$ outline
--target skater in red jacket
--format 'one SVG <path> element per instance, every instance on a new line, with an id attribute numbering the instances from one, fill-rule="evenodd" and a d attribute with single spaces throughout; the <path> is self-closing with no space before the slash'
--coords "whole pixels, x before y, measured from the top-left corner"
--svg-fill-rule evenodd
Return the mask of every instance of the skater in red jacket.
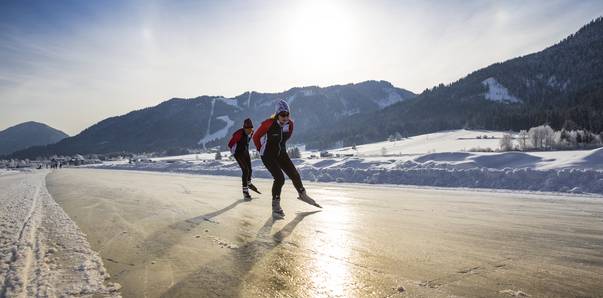
<path id="1" fill-rule="evenodd" d="M 290 117 L 289 107 L 286 101 L 280 99 L 277 103 L 275 115 L 264 121 L 253 136 L 253 141 L 261 156 L 262 161 L 273 177 L 274 180 L 272 188 L 272 203 L 273 217 L 277 219 L 282 219 L 285 215 L 280 205 L 280 200 L 281 190 L 285 180 L 283 172 L 291 179 L 298 193 L 298 199 L 315 206 L 320 207 L 314 200 L 307 195 L 299 173 L 292 162 L 287 152 L 286 143 L 290 138 L 293 132 L 294 124 Z"/>
<path id="2" fill-rule="evenodd" d="M 259 193 L 258 189 L 251 183 L 252 171 L 251 161 L 249 153 L 249 143 L 253 134 L 253 125 L 251 119 L 248 118 L 244 120 L 243 128 L 240 129 L 234 132 L 228 144 L 230 150 L 242 170 L 242 188 L 244 200 L 251 200 L 251 197 L 249 193 L 249 189 Z"/>

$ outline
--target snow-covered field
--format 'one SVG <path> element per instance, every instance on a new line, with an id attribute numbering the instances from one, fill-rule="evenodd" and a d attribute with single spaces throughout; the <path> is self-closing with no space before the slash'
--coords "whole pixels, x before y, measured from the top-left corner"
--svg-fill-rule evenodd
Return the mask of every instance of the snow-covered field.
<path id="1" fill-rule="evenodd" d="M 360 156 L 379 156 L 383 155 L 383 148 L 386 155 L 411 155 L 444 152 L 469 151 L 473 149 L 479 148 L 483 149 L 487 148 L 494 149 L 498 148 L 500 139 L 504 133 L 499 131 L 454 130 L 415 136 L 392 142 L 386 141 L 356 146 L 356 151 L 351 147 L 347 147 L 331 151 L 334 153 L 345 154 L 354 154 Z M 483 136 L 489 137 L 485 140 Z"/>
<path id="2" fill-rule="evenodd" d="M 340 157 L 311 158 L 312 155 L 319 156 L 318 152 L 302 152 L 302 158 L 294 161 L 304 179 L 312 181 L 384 184 L 397 184 L 448 187 L 487 188 L 521 190 L 603 194 L 603 148 L 591 150 L 531 152 L 468 152 L 474 148 L 497 148 L 503 132 L 456 130 L 417 136 L 393 142 L 382 142 L 357 146 L 354 150 L 350 147 L 329 151 L 332 155 Z M 172 172 L 235 176 L 241 175 L 237 162 L 230 160 L 213 160 L 214 154 L 192 154 L 183 156 L 167 157 L 154 159 L 152 163 L 139 163 L 113 162 L 94 166 L 99 168 Z M 270 178 L 261 161 L 253 160 L 254 177 Z"/>
<path id="3" fill-rule="evenodd" d="M 18 173 L 18 171 L 11 170 L 7 169 L 0 169 L 0 176 L 14 174 Z"/>
<path id="4" fill-rule="evenodd" d="M 98 254 L 91 249 L 86 237 L 48 193 L 45 180 L 47 171 L 9 172 L 3 170 L 0 174 L 0 254 L 1 258 L 0 271 L 0 297 L 63 297 L 100 295 L 113 297 L 119 295 L 119 285 L 107 282 L 108 275 Z"/>

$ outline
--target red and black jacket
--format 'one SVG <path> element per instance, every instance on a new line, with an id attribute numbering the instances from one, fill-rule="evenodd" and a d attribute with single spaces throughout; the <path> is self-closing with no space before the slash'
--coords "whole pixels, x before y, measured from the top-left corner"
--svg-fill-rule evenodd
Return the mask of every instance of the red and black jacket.
<path id="1" fill-rule="evenodd" d="M 249 154 L 249 144 L 251 137 L 246 134 L 243 127 L 233 133 L 228 145 L 232 154 L 236 156 L 239 156 L 243 154 Z"/>
<path id="2" fill-rule="evenodd" d="M 282 153 L 284 154 L 287 152 L 286 147 L 286 142 L 292 136 L 294 125 L 293 121 L 291 120 L 281 126 L 275 118 L 269 118 L 263 122 L 253 135 L 253 140 L 256 147 L 262 156 L 278 156 Z"/>

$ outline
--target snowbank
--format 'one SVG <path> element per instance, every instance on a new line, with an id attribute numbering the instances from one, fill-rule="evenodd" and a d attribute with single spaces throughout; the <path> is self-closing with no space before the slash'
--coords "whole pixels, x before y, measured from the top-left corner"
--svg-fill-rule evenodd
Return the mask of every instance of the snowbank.
<path id="1" fill-rule="evenodd" d="M 553 166 L 564 168 L 583 168 L 603 170 L 603 148 L 598 148 L 598 149 L 586 151 L 580 151 L 576 152 L 572 158 L 566 158 L 555 164 Z"/>
<path id="2" fill-rule="evenodd" d="M 313 160 L 298 159 L 294 160 L 303 179 L 312 181 L 384 184 L 398 184 L 445 187 L 463 187 L 562 192 L 603 194 L 603 171 L 591 168 L 562 167 L 546 169 L 537 169 L 543 165 L 550 165 L 554 160 L 519 152 L 498 153 L 494 154 L 456 152 L 421 155 L 415 158 L 349 158 Z M 240 170 L 235 161 L 182 161 L 173 162 L 162 162 L 130 164 L 105 164 L 95 167 L 99 168 L 172 172 L 213 175 L 240 176 Z M 584 156 L 584 163 L 600 168 L 603 160 L 599 159 L 603 151 L 599 149 Z M 259 159 L 252 162 L 255 177 L 270 178 L 270 174 L 266 170 Z M 574 165 L 581 163 L 574 161 Z"/>
<path id="3" fill-rule="evenodd" d="M 7 175 L 15 174 L 19 172 L 17 171 L 16 171 L 8 169 L 0 169 L 0 176 Z"/>
<path id="4" fill-rule="evenodd" d="M 293 160 L 305 180 L 333 182 L 405 184 L 412 185 L 452 187 L 471 187 L 537 191 L 582 192 L 603 194 L 603 148 L 591 150 L 531 152 L 466 152 L 472 148 L 497 148 L 500 140 L 504 132 L 467 130 L 446 131 L 416 136 L 392 142 L 388 141 L 343 148 L 329 151 L 337 158 L 309 158 L 320 154 L 316 152 L 302 151 L 302 159 Z M 236 162 L 227 160 L 217 161 L 213 160 L 214 154 L 205 153 L 170 157 L 154 158 L 152 163 L 127 164 L 123 163 L 109 163 L 98 166 L 102 168 L 174 172 L 215 175 L 240 176 L 240 171 Z M 260 160 L 253 160 L 254 177 L 271 178 Z"/>
<path id="5" fill-rule="evenodd" d="M 46 171 L 33 171 L 14 175 L 6 175 L 0 178 L 0 202 L 0 228 L 2 232 L 0 236 L 0 297 L 56 297 L 91 296 L 118 297 L 120 285 L 106 282 L 109 277 L 98 254 L 91 249 L 86 237 L 76 225 L 52 198 L 46 188 L 45 181 Z"/>

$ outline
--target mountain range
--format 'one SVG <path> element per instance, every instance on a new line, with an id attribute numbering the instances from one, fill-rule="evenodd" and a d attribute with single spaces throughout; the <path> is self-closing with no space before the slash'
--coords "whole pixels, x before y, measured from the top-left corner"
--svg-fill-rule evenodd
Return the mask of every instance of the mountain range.
<path id="1" fill-rule="evenodd" d="M 77 135 L 63 140 L 55 144 L 33 147 L 11 154 L 11 158 L 27 158 L 42 156 L 121 152 L 153 152 L 184 148 L 207 148 L 224 145 L 230 135 L 241 126 L 245 118 L 252 118 L 256 125 L 273 114 L 276 100 L 282 98 L 288 102 L 296 123 L 296 133 L 309 135 L 352 115 L 381 110 L 393 104 L 413 98 L 415 94 L 409 91 L 392 86 L 388 81 L 367 81 L 356 84 L 339 85 L 322 88 L 314 86 L 291 89 L 281 93 L 269 93 L 247 92 L 233 98 L 203 96 L 190 99 L 173 98 L 155 106 L 131 112 L 124 115 L 106 119 L 84 130 Z"/>
<path id="2" fill-rule="evenodd" d="M 547 123 L 554 128 L 587 129 L 597 133 L 603 131 L 603 18 L 597 18 L 560 42 L 539 52 L 497 63 L 475 71 L 448 85 L 440 84 L 417 95 L 384 81 L 368 81 L 355 84 L 339 85 L 321 88 L 316 86 L 295 88 L 279 93 L 247 92 L 233 98 L 206 96 L 189 99 L 172 98 L 158 105 L 103 120 L 74 136 L 49 145 L 33 147 L 13 153 L 10 157 L 21 158 L 58 154 L 162 151 L 178 148 L 207 148 L 217 146 L 224 147 L 228 137 L 248 117 L 253 119 L 256 125 L 273 113 L 275 99 L 282 98 L 289 102 L 296 125 L 296 133 L 292 142 L 305 144 L 310 148 L 327 148 L 339 145 L 360 144 L 382 140 L 395 133 L 408 136 L 450 129 L 464 128 L 498 130 L 520 130 Z"/>

